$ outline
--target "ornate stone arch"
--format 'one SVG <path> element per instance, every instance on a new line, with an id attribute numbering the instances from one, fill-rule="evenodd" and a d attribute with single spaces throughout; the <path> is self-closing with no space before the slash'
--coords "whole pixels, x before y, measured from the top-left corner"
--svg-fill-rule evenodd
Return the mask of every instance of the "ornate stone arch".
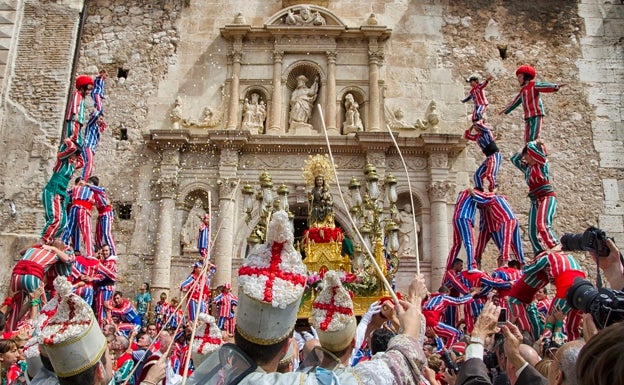
<path id="1" fill-rule="evenodd" d="M 179 195 L 176 203 L 177 209 L 176 221 L 174 223 L 174 227 L 179 230 L 175 233 L 179 234 L 179 243 L 177 241 L 174 247 L 179 244 L 181 256 L 184 252 L 196 252 L 198 230 L 201 223 L 201 217 L 204 213 L 209 211 L 209 193 L 212 189 L 203 183 L 191 183 L 183 188 Z"/>
<path id="2" fill-rule="evenodd" d="M 409 202 L 409 193 L 411 193 L 414 199 L 415 208 L 413 208 L 416 213 L 420 210 L 427 209 L 431 206 L 430 205 L 429 199 L 426 191 L 421 189 L 417 186 L 412 185 L 411 192 L 408 188 L 407 183 L 403 183 L 397 187 L 397 195 L 398 193 L 397 207 L 400 207 L 401 204 Z"/>
<path id="3" fill-rule="evenodd" d="M 321 86 L 326 80 L 326 74 L 322 67 L 316 62 L 309 60 L 298 60 L 286 68 L 284 72 L 282 81 L 284 82 L 288 90 L 291 91 L 295 89 L 297 85 L 297 77 L 301 75 L 305 75 L 310 83 L 314 80 L 316 76 L 320 77 Z"/>
<path id="4" fill-rule="evenodd" d="M 213 203 L 218 196 L 216 191 L 213 187 L 206 183 L 196 181 L 183 185 L 180 189 L 177 196 L 176 205 L 179 209 L 188 210 L 193 207 L 196 198 L 202 200 L 204 208 L 208 209 L 208 198 L 209 194 L 212 195 Z"/>

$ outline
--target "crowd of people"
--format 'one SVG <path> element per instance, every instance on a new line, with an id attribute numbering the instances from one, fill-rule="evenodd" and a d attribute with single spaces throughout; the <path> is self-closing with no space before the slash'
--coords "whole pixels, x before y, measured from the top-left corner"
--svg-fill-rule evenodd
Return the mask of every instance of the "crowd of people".
<path id="1" fill-rule="evenodd" d="M 51 178 L 41 195 L 47 221 L 38 242 L 24 250 L 11 275 L 10 292 L 0 308 L 0 362 L 3 384 L 173 384 L 318 384 L 584 384 L 615 384 L 619 380 L 622 323 L 596 325 L 593 314 L 583 314 L 565 299 L 569 288 L 585 274 L 574 257 L 563 251 L 552 225 L 556 207 L 556 194 L 550 180 L 546 146 L 539 137 L 544 113 L 539 93 L 556 91 L 564 85 L 535 82 L 536 71 L 528 65 L 515 71 L 521 91 L 501 113 L 509 113 L 522 103 L 526 125 L 525 144 L 510 160 L 524 175 L 529 189 L 530 207 L 527 229 L 534 257 L 525 259 L 520 233 L 520 224 L 507 199 L 498 193 L 497 176 L 503 162 L 485 114 L 488 104 L 483 90 L 493 78 L 480 83 L 478 77 L 469 77 L 470 97 L 475 104 L 471 125 L 463 136 L 479 145 L 486 158 L 474 175 L 474 186 L 459 192 L 453 217 L 453 243 L 448 254 L 447 269 L 438 291 L 428 294 L 423 276 L 416 276 L 405 292 L 376 300 L 358 322 L 350 293 L 342 285 L 340 272 L 324 271 L 322 290 L 314 297 L 310 328 L 295 330 L 295 322 L 308 275 L 300 253 L 294 248 L 292 223 L 284 210 L 273 213 L 266 234 L 266 243 L 253 248 L 238 271 L 239 297 L 233 295 L 229 281 L 219 286 L 213 297 L 211 279 L 217 268 L 210 259 L 210 213 L 206 213 L 198 230 L 198 257 L 188 277 L 179 286 L 181 298 L 169 298 L 165 291 L 153 302 L 148 281 L 139 286 L 134 302 L 116 290 L 117 254 L 111 228 L 113 217 L 110 202 L 97 177 L 92 175 L 99 136 L 106 126 L 103 117 L 105 71 L 96 77 L 78 76 L 68 110 L 63 138 Z M 612 288 L 624 289 L 622 257 L 613 242 L 607 239 L 608 256 L 595 257 Z M 491 238 L 499 250 L 498 267 L 489 273 L 481 269 L 484 249 Z M 99 212 L 95 233 L 90 227 L 93 207 Z M 474 242 L 475 213 L 479 212 L 479 238 Z M 87 118 L 86 98 L 89 93 L 95 105 Z M 71 190 L 68 185 L 76 170 L 84 168 Z M 463 244 L 467 261 L 457 257 Z M 323 184 L 315 180 L 319 192 Z M 552 284 L 552 296 L 546 290 Z"/>

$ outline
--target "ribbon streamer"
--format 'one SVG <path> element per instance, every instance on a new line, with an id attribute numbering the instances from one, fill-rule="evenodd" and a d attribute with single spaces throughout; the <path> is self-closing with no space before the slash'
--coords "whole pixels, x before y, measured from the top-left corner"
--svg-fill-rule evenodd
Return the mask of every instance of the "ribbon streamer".
<path id="1" fill-rule="evenodd" d="M 405 171 L 409 193 L 410 201 L 412 209 L 412 217 L 414 232 L 416 260 L 416 270 L 417 274 L 420 274 L 419 251 L 419 247 L 418 230 L 417 232 L 418 225 L 416 219 L 414 207 L 415 207 L 414 202 L 412 191 L 411 183 L 407 166 L 399 146 L 390 127 L 386 124 L 387 130 L 391 137 L 401 161 Z"/>
<path id="2" fill-rule="evenodd" d="M 363 237 L 358 228 L 350 213 L 342 192 L 331 148 L 331 146 L 325 123 L 323 111 L 320 104 L 316 104 L 320 113 L 321 121 L 330 159 L 331 161 L 337 188 L 340 194 L 340 197 L 346 212 L 348 213 L 348 217 L 366 252 L 365 254 L 369 257 L 377 273 L 377 274 L 388 291 L 394 302 L 398 305 L 399 301 L 394 291 L 384 275 L 367 244 L 363 241 Z"/>

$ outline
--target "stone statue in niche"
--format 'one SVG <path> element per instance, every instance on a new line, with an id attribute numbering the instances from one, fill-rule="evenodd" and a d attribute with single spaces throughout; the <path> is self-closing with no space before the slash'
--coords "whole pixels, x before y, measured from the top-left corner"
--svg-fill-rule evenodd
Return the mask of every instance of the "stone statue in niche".
<path id="1" fill-rule="evenodd" d="M 241 128 L 262 134 L 266 117 L 266 105 L 264 101 L 260 99 L 260 95 L 257 93 L 251 93 L 251 100 L 246 97 L 243 106 L 243 114 Z"/>
<path id="2" fill-rule="evenodd" d="M 397 225 L 399 225 L 399 249 L 397 254 L 399 257 L 412 256 L 416 257 L 416 243 L 415 238 L 416 234 L 420 233 L 420 227 L 417 221 L 415 230 L 411 204 L 406 203 L 399 212 L 396 219 Z"/>
<path id="3" fill-rule="evenodd" d="M 173 129 L 179 129 L 180 127 L 180 122 L 183 118 L 182 115 L 181 102 L 181 98 L 178 96 L 175 101 L 172 109 L 170 115 L 170 120 L 172 121 L 173 125 Z"/>
<path id="4" fill-rule="evenodd" d="M 201 199 L 196 199 L 181 230 L 180 235 L 180 243 L 184 251 L 196 251 L 197 247 L 198 229 L 202 222 L 202 219 L 205 211 Z"/>
<path id="5" fill-rule="evenodd" d="M 289 25 L 300 26 L 319 26 L 327 24 L 325 20 L 318 11 L 314 12 L 313 13 L 309 5 L 304 5 L 297 9 L 298 13 L 294 13 L 292 9 L 290 9 L 284 19 L 285 24 Z"/>
<path id="6" fill-rule="evenodd" d="M 360 116 L 359 110 L 359 105 L 354 99 L 353 95 L 349 92 L 345 97 L 344 105 L 345 109 L 345 120 L 343 123 L 343 133 L 345 134 L 354 133 L 359 131 L 363 131 L 363 125 Z"/>
<path id="7" fill-rule="evenodd" d="M 297 86 L 291 95 L 290 102 L 289 125 L 289 130 L 295 130 L 300 127 L 308 128 L 312 128 L 309 122 L 312 112 L 313 104 L 317 98 L 319 78 L 317 75 L 311 87 L 307 86 L 307 77 L 303 75 L 299 75 L 297 78 Z"/>

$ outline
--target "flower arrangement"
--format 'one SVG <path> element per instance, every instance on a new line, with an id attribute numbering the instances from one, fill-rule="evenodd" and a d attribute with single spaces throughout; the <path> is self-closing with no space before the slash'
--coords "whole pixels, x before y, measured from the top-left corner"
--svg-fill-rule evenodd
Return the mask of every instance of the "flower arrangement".
<path id="1" fill-rule="evenodd" d="M 303 235 L 304 243 L 310 242 L 319 243 L 339 242 L 343 241 L 344 237 L 343 233 L 341 229 L 337 227 L 333 228 L 329 227 L 322 227 L 320 228 L 311 228 L 305 231 Z"/>

